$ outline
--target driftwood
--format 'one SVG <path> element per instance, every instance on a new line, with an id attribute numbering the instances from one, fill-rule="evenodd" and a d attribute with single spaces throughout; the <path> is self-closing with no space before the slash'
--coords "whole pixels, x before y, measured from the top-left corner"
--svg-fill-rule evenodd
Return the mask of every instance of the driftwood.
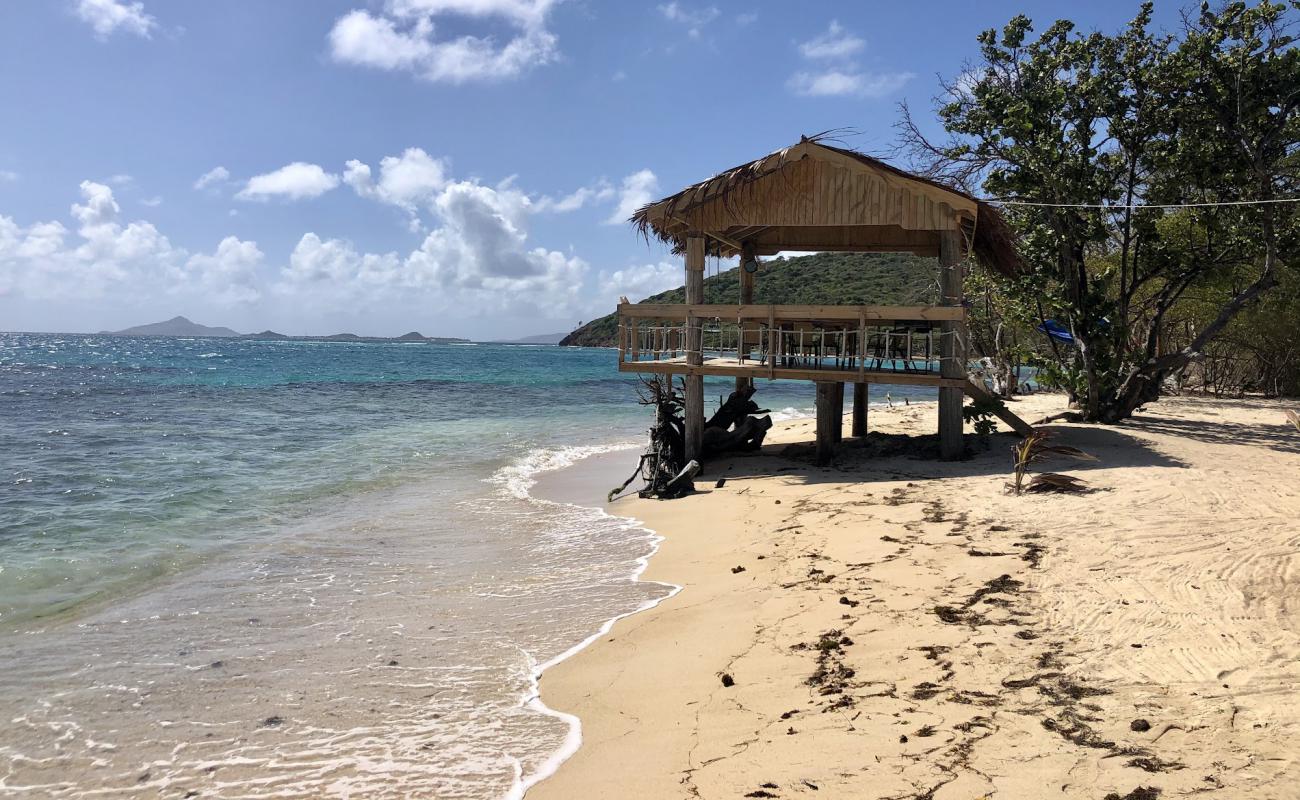
<path id="1" fill-rule="evenodd" d="M 766 434 L 773 424 L 770 416 L 757 417 L 747 416 L 730 431 L 721 427 L 706 427 L 703 433 L 703 451 L 705 456 L 721 454 L 730 451 L 750 452 L 760 449 Z"/>
<path id="2" fill-rule="evenodd" d="M 1074 411 L 1065 411 L 1046 416 L 1030 424 L 1033 426 L 1038 426 L 1050 424 L 1054 422 L 1063 420 L 1072 423 L 1079 423 L 1083 421 L 1083 416 L 1080 412 Z"/>
<path id="3" fill-rule="evenodd" d="M 640 458 L 636 469 L 628 479 L 607 495 L 611 501 L 620 494 L 639 476 L 645 485 L 637 492 L 640 497 L 667 499 L 679 497 L 694 491 L 693 478 L 699 471 L 699 464 L 694 461 L 687 463 L 685 459 L 685 437 L 682 413 L 684 401 L 671 380 L 654 378 L 643 378 L 638 394 L 642 405 L 654 406 L 655 412 L 654 422 L 649 431 L 650 441 L 649 448 Z"/>
<path id="4" fill-rule="evenodd" d="M 664 486 L 662 497 L 677 497 L 694 491 L 693 479 L 700 471 L 701 467 L 698 461 L 692 460 L 686 464 L 682 471 Z"/>
<path id="5" fill-rule="evenodd" d="M 702 468 L 697 460 L 686 461 L 682 395 L 672 381 L 656 378 L 643 378 L 639 394 L 641 404 L 655 407 L 655 421 L 650 430 L 650 446 L 640 458 L 637 468 L 629 478 L 609 493 L 608 499 L 612 500 L 619 495 L 639 476 L 645 484 L 637 494 L 644 498 L 673 499 L 695 491 L 693 481 Z M 751 451 L 759 449 L 772 423 L 770 416 L 750 416 L 761 411 L 752 400 L 753 387 L 745 387 L 732 393 L 708 422 L 703 432 L 702 458 L 732 451 Z"/>
<path id="6" fill-rule="evenodd" d="M 732 451 L 755 451 L 760 448 L 767 432 L 773 425 L 770 416 L 755 417 L 751 414 L 766 412 L 751 400 L 755 391 L 752 386 L 745 386 L 732 392 L 716 413 L 706 422 L 702 438 L 703 456 L 710 456 Z"/>
<path id="7" fill-rule="evenodd" d="M 763 411 L 751 400 L 756 390 L 751 386 L 746 386 L 731 393 L 726 401 L 722 403 L 718 411 L 706 421 L 705 428 L 719 427 L 725 430 L 730 428 L 749 415 Z"/>

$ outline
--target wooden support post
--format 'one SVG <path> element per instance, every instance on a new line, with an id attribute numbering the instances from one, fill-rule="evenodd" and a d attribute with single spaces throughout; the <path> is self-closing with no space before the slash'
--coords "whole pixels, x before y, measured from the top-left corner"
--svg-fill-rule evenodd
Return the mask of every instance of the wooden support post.
<path id="1" fill-rule="evenodd" d="M 834 407 L 835 391 L 835 383 L 826 381 L 817 381 L 816 385 L 816 465 L 824 466 L 832 462 L 834 437 L 833 431 L 834 425 L 840 414 Z"/>
<path id="2" fill-rule="evenodd" d="M 618 362 L 621 366 L 625 361 L 625 356 L 630 336 L 628 328 L 624 325 L 630 326 L 631 319 L 625 321 L 620 312 L 618 331 Z"/>
<path id="3" fill-rule="evenodd" d="M 740 255 L 740 264 L 737 270 L 739 277 L 739 305 L 749 305 L 753 303 L 755 274 L 746 271 L 745 266 L 748 260 L 753 259 L 753 247 L 751 243 L 745 242 Z M 740 323 L 738 348 L 741 352 L 737 355 L 743 355 L 748 345 L 743 320 Z M 753 386 L 753 378 L 739 377 L 736 381 L 736 390 L 740 391 Z"/>
<path id="4" fill-rule="evenodd" d="M 685 456 L 687 460 L 698 459 L 701 455 L 704 421 L 703 375 L 689 373 L 685 378 L 684 418 L 685 430 Z M 702 234 L 693 232 L 688 234 L 685 264 L 685 301 L 687 305 L 703 303 L 703 287 L 705 260 L 705 240 Z M 686 333 L 686 362 L 688 366 L 700 366 L 703 360 L 701 347 L 702 337 L 700 320 L 688 314 Z"/>
<path id="5" fill-rule="evenodd" d="M 832 400 L 833 406 L 834 418 L 832 426 L 832 438 L 835 443 L 840 443 L 843 438 L 843 428 L 845 383 L 841 381 L 837 381 L 833 384 L 834 388 L 834 396 Z"/>
<path id="6" fill-rule="evenodd" d="M 773 305 L 768 305 L 768 341 L 767 358 L 769 369 L 769 380 L 774 379 L 774 371 L 776 367 L 780 346 L 781 338 L 777 330 L 775 320 L 775 311 Z"/>
<path id="7" fill-rule="evenodd" d="M 939 389 L 938 427 L 941 457 L 945 460 L 959 459 L 964 455 L 963 422 L 962 408 L 964 395 L 962 388 L 943 387 Z M 939 232 L 941 305 L 960 306 L 963 302 L 962 241 L 960 231 L 953 230 Z M 942 322 L 940 375 L 945 378 L 965 379 L 967 361 L 966 346 L 967 336 L 965 320 Z"/>
<path id="8" fill-rule="evenodd" d="M 856 438 L 864 438 L 867 434 L 869 384 L 864 382 L 856 382 L 854 386 L 851 435 Z"/>

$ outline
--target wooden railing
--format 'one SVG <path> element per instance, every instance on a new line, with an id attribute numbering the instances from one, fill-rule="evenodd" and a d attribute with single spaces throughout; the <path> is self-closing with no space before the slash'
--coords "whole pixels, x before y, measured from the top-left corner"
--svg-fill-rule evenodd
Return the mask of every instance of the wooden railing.
<path id="1" fill-rule="evenodd" d="M 761 367 L 772 378 L 779 372 L 831 370 L 864 373 L 882 371 L 912 374 L 938 373 L 945 336 L 956 336 L 941 323 L 964 320 L 966 312 L 961 306 L 638 304 L 619 305 L 619 363 L 629 369 L 636 365 L 685 359 L 689 327 L 694 326 L 703 333 L 693 340 L 700 342 L 697 355 L 718 365 L 729 362 L 736 368 Z"/>

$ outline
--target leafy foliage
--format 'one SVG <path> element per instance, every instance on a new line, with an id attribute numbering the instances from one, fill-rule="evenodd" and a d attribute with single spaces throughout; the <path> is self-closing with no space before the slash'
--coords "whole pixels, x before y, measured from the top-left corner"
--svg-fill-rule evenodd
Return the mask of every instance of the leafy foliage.
<path id="1" fill-rule="evenodd" d="M 819 253 L 814 255 L 766 260 L 755 280 L 755 302 L 762 304 L 867 304 L 896 305 L 929 304 L 937 300 L 937 260 L 907 254 Z M 614 347 L 617 342 L 617 313 L 587 323 L 564 338 L 560 346 Z M 735 268 L 704 279 L 704 302 L 711 304 L 737 304 L 739 300 L 739 279 Z M 684 286 L 645 298 L 644 303 L 682 303 L 686 300 Z"/>
<path id="2" fill-rule="evenodd" d="M 976 434 L 982 438 L 986 438 L 996 431 L 996 422 L 994 418 L 1003 405 L 1001 401 L 995 398 L 989 399 L 980 398 L 969 404 L 963 406 L 962 410 L 964 421 L 973 424 L 973 428 Z"/>
<path id="3" fill-rule="evenodd" d="M 976 309 L 971 338 L 984 355 L 1005 360 L 1034 357 L 1050 362 L 1042 372 L 1071 394 L 1086 419 L 1116 423 L 1157 396 L 1168 381 L 1187 370 L 1247 309 L 1251 309 L 1297 265 L 1300 219 L 1295 204 L 1241 203 L 1295 197 L 1300 189 L 1300 51 L 1291 33 L 1290 4 L 1230 2 L 1188 13 L 1178 35 L 1152 31 L 1152 3 L 1143 3 L 1133 21 L 1117 33 L 1078 32 L 1072 22 L 1060 19 L 1035 36 L 1032 20 L 1022 15 L 979 36 L 980 59 L 952 84 L 937 111 L 950 139 L 935 144 L 905 115 L 903 132 L 921 166 L 933 174 L 995 196 L 1034 202 L 1006 207 L 1034 273 L 1021 281 L 996 280 L 991 301 Z M 1035 322 L 1052 318 L 1068 328 L 1073 346 L 1035 335 Z M 1183 314 L 1187 299 L 1199 294 L 1206 306 L 1196 315 Z M 1020 342 L 1028 337 L 1039 341 L 1028 353 Z M 1184 336 L 1169 335 L 1178 321 L 1184 323 Z"/>

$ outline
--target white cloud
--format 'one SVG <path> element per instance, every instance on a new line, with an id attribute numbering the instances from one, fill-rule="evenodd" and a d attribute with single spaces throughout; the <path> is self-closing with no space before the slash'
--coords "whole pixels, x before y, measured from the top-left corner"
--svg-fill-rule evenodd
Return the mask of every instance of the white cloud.
<path id="1" fill-rule="evenodd" d="M 700 8 L 688 8 L 675 1 L 657 7 L 660 12 L 668 21 L 680 24 L 686 27 L 690 36 L 695 39 L 700 36 L 702 28 L 719 17 L 721 13 L 717 7 L 711 6 Z"/>
<path id="2" fill-rule="evenodd" d="M 437 222 L 418 247 L 407 254 L 361 252 L 344 239 L 323 239 L 313 232 L 302 236 L 280 278 L 277 291 L 286 295 L 309 296 L 323 308 L 383 307 L 421 297 L 427 310 L 461 310 L 472 308 L 479 313 L 498 312 L 522 303 L 535 313 L 540 307 L 558 313 L 576 308 L 587 270 L 585 262 L 575 256 L 528 244 L 528 221 L 534 209 L 527 195 L 507 181 L 491 187 L 474 181 L 455 181 L 445 184 L 428 205 Z"/>
<path id="3" fill-rule="evenodd" d="M 420 230 L 419 208 L 428 204 L 448 182 L 446 161 L 432 157 L 420 148 L 407 148 L 401 155 L 384 157 L 380 162 L 379 179 L 375 180 L 370 166 L 358 160 L 348 160 L 342 178 L 358 195 L 400 208 L 408 214 L 411 230 Z"/>
<path id="4" fill-rule="evenodd" d="M 825 33 L 797 45 L 803 59 L 818 64 L 814 69 L 797 71 L 787 81 L 787 88 L 795 94 L 810 97 L 845 97 L 878 98 L 897 91 L 916 76 L 911 72 L 874 72 L 862 70 L 853 58 L 865 48 L 864 40 L 848 32 L 836 21 L 831 21 Z"/>
<path id="5" fill-rule="evenodd" d="M 252 177 L 235 197 L 245 200 L 266 200 L 276 197 L 292 200 L 315 198 L 337 187 L 340 181 L 339 176 L 327 172 L 319 165 L 302 162 L 294 162 L 272 172 Z"/>
<path id="6" fill-rule="evenodd" d="M 263 261 L 264 255 L 255 242 L 241 240 L 234 236 L 228 236 L 221 241 L 213 254 L 195 254 L 186 261 L 183 270 L 176 274 L 179 279 L 178 284 L 188 289 L 200 289 L 205 297 L 224 305 L 234 305 L 256 301 L 261 296 L 256 271 Z"/>
<path id="7" fill-rule="evenodd" d="M 452 182 L 448 160 L 432 156 L 421 148 L 410 147 L 397 156 L 387 156 L 381 159 L 377 171 L 368 164 L 358 159 L 347 160 L 341 181 L 351 187 L 358 196 L 399 208 L 407 213 L 412 232 L 424 229 L 422 218 L 429 215 L 436 216 L 440 214 L 438 203 L 445 200 L 444 191 Z M 602 177 L 565 195 L 528 196 L 513 188 L 513 176 L 500 183 L 493 191 L 518 197 L 528 214 L 544 213 L 555 214 L 570 213 L 592 205 L 607 203 L 626 195 L 628 204 L 643 204 L 657 187 L 653 174 L 645 170 L 625 179 L 621 190 Z"/>
<path id="8" fill-rule="evenodd" d="M 134 183 L 134 178 L 131 174 L 120 173 L 111 176 L 108 180 L 109 183 L 116 186 L 122 187 L 130 185 Z"/>
<path id="9" fill-rule="evenodd" d="M 557 58 L 557 39 L 546 27 L 548 14 L 558 0 L 389 0 L 384 13 L 374 14 L 358 8 L 338 18 L 329 34 L 331 56 L 339 63 L 414 74 L 424 80 L 457 84 L 513 78 L 532 68 L 552 62 Z M 463 35 L 457 38 L 435 38 L 435 17 L 456 16 L 502 21 L 512 29 L 512 37 L 502 45 L 490 36 Z"/>
<path id="10" fill-rule="evenodd" d="M 228 237 L 213 255 L 193 254 L 175 246 L 148 221 L 121 222 L 121 208 L 109 185 L 84 180 L 80 186 L 80 200 L 69 209 L 76 226 L 75 236 L 59 221 L 40 221 L 23 228 L 10 218 L 0 215 L 0 295 L 17 294 L 27 298 L 84 301 L 109 295 L 132 300 L 152 295 L 194 294 L 221 303 L 240 303 L 256 298 L 253 270 L 262 260 L 255 244 Z"/>
<path id="11" fill-rule="evenodd" d="M 582 187 L 567 195 L 557 198 L 549 196 L 544 196 L 535 201 L 533 205 L 534 209 L 539 212 L 560 213 L 569 213 L 580 209 L 590 203 L 596 203 L 608 201 L 616 196 L 617 192 L 609 182 L 602 178 L 590 186 Z"/>
<path id="12" fill-rule="evenodd" d="M 120 0 L 78 0 L 76 11 L 79 18 L 91 26 L 97 39 L 104 40 L 118 31 L 150 39 L 152 33 L 158 26 L 156 20 L 150 15 L 146 13 L 142 2 L 124 2 Z"/>
<path id="13" fill-rule="evenodd" d="M 155 197 L 145 198 L 139 201 L 141 205 L 152 208 L 160 206 L 164 199 L 160 196 L 153 196 Z"/>
<path id="14" fill-rule="evenodd" d="M 193 184 L 194 190 L 201 190 L 218 185 L 223 184 L 230 179 L 230 172 L 223 166 L 217 166 L 198 178 Z"/>
<path id="15" fill-rule="evenodd" d="M 866 44 L 862 39 L 847 32 L 838 22 L 833 20 L 825 33 L 799 45 L 799 49 L 802 56 L 807 59 L 842 59 L 850 57 L 861 51 Z"/>
<path id="16" fill-rule="evenodd" d="M 661 261 L 655 264 L 639 265 L 611 272 L 602 272 L 599 277 L 597 289 L 597 302 L 605 306 L 611 306 L 617 303 L 619 297 L 627 297 L 634 302 L 642 300 L 649 296 L 683 285 L 685 278 L 684 268 L 682 262 Z"/>
<path id="17" fill-rule="evenodd" d="M 0 170 L 0 183 L 9 182 L 16 182 L 20 177 L 18 173 L 10 170 Z"/>
<path id="18" fill-rule="evenodd" d="M 297 289 L 308 288 L 317 283 L 327 291 L 336 291 L 351 282 L 367 282 L 364 276 L 394 274 L 399 269 L 400 260 L 396 253 L 381 255 L 359 254 L 350 242 L 338 239 L 323 241 L 317 234 L 309 232 L 302 237 L 291 254 L 288 266 L 281 272 L 281 277 L 287 284 L 281 288 Z"/>
<path id="19" fill-rule="evenodd" d="M 521 27 L 530 27 L 543 25 L 550 10 L 557 0 L 389 0 L 388 5 L 393 16 L 408 18 L 424 17 L 448 14 L 485 18 L 499 16 L 509 20 Z"/>
<path id="20" fill-rule="evenodd" d="M 178 307 L 224 309 L 247 315 L 271 300 L 280 317 L 298 315 L 303 322 L 357 317 L 420 319 L 433 315 L 464 320 L 492 316 L 503 319 L 560 318 L 589 310 L 591 294 L 601 283 L 576 253 L 540 246 L 529 233 L 539 205 L 510 179 L 492 185 L 425 171 L 423 179 L 404 182 L 404 167 L 442 162 L 408 151 L 392 158 L 386 183 L 382 160 L 362 189 L 378 200 L 413 203 L 429 224 L 418 245 L 401 251 L 367 251 L 322 231 L 305 233 L 277 265 L 253 242 L 228 235 L 213 250 L 191 251 L 178 247 L 148 221 L 128 221 L 109 184 L 85 181 L 66 221 L 42 221 L 23 226 L 0 215 L 0 297 L 55 303 L 67 308 L 80 305 L 145 309 L 149 315 Z M 605 282 L 639 292 L 647 277 L 605 275 Z M 553 202 L 557 206 L 574 204 L 579 191 Z M 597 184 L 586 188 L 585 204 L 602 191 Z M 428 192 L 435 175 L 441 175 L 441 188 Z"/>
<path id="21" fill-rule="evenodd" d="M 759 15 L 755 11 L 738 14 L 735 21 L 738 26 L 747 26 L 755 23 L 758 19 Z"/>
<path id="22" fill-rule="evenodd" d="M 463 180 L 448 186 L 434 203 L 443 224 L 428 235 L 420 249 L 410 257 L 438 283 L 470 288 L 497 286 L 508 289 L 508 284 L 545 277 L 556 267 L 563 269 L 565 259 L 561 254 L 528 248 L 526 244 L 529 201 L 523 192 L 508 186 L 490 187 Z"/>
<path id="23" fill-rule="evenodd" d="M 72 216 L 85 226 L 98 225 L 109 223 L 114 219 L 120 210 L 111 190 L 108 186 L 90 181 L 84 181 L 79 185 L 85 205 L 74 203 L 71 207 Z"/>
<path id="24" fill-rule="evenodd" d="M 606 224 L 616 225 L 626 223 L 634 212 L 654 199 L 658 189 L 658 179 L 650 169 L 643 169 L 624 178 L 618 194 L 618 202 L 616 208 L 606 220 Z"/>
<path id="25" fill-rule="evenodd" d="M 797 72 L 790 78 L 787 85 L 795 94 L 812 97 L 841 96 L 853 96 L 867 98 L 877 98 L 891 94 L 904 86 L 915 76 L 910 72 L 886 73 L 847 72 L 835 69 L 819 73 Z"/>

